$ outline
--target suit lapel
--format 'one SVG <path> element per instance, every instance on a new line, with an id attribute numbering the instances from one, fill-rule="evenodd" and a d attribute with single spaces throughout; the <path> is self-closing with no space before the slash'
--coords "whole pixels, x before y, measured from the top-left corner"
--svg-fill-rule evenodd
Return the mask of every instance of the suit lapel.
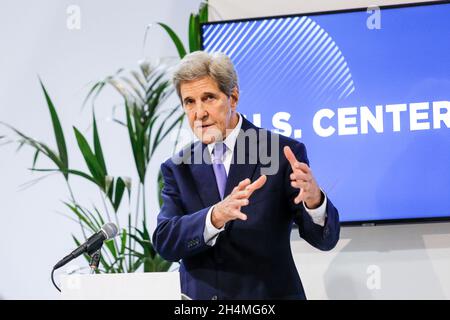
<path id="1" fill-rule="evenodd" d="M 197 190 L 204 207 L 210 206 L 220 201 L 220 194 L 217 185 L 209 153 L 206 149 L 206 145 L 199 142 L 194 146 L 193 153 L 191 156 L 191 164 L 189 165 Z M 199 153 L 202 156 L 201 161 L 198 161 L 199 157 Z M 206 162 L 202 159 L 204 154 L 206 158 L 207 156 Z M 194 154 L 196 158 L 194 163 Z"/>
<path id="2" fill-rule="evenodd" d="M 192 152 L 189 166 L 199 195 L 204 207 L 213 205 L 221 200 L 216 181 L 209 153 L 205 144 L 199 142 L 194 145 Z M 233 155 L 233 159 L 231 163 L 225 190 L 225 196 L 229 195 L 233 189 L 241 181 L 247 178 L 251 179 L 258 165 L 257 156 L 249 152 L 251 149 L 249 145 L 252 142 L 248 139 L 246 139 L 243 133 L 249 129 L 257 130 L 258 128 L 243 117 L 243 122 L 234 147 Z M 244 150 L 238 147 L 240 142 L 245 144 Z M 245 159 L 244 163 L 237 162 L 243 158 Z M 240 155 L 240 151 L 244 153 L 244 156 Z M 201 161 L 198 160 L 201 155 Z M 258 139 L 259 134 L 256 132 Z M 205 159 L 202 158 L 204 154 Z"/>
<path id="3" fill-rule="evenodd" d="M 257 127 L 252 124 L 241 115 L 243 118 L 241 129 L 234 147 L 232 164 L 231 163 L 226 186 L 225 192 L 225 196 L 231 193 L 234 187 L 235 187 L 243 180 L 247 178 L 252 179 L 254 173 L 258 162 L 256 158 L 257 154 L 250 154 L 249 150 L 251 150 L 250 145 L 251 141 L 245 138 L 244 132 L 250 129 L 257 130 Z M 241 144 L 240 143 L 246 144 L 244 150 L 240 150 L 241 148 L 237 147 Z M 240 160 L 241 162 L 243 157 L 245 159 L 244 163 L 239 163 Z M 238 153 L 240 152 L 244 152 L 244 157 Z M 256 133 L 257 138 L 259 137 L 257 131 Z"/>

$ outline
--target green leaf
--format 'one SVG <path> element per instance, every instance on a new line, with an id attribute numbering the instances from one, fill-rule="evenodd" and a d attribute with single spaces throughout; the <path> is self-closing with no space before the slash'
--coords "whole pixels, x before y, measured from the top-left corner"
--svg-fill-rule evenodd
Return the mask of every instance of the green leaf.
<path id="1" fill-rule="evenodd" d="M 151 241 L 151 238 L 147 228 L 144 222 L 143 223 L 143 229 L 142 231 L 137 228 L 134 229 L 138 232 L 139 236 L 140 234 L 141 239 L 138 239 L 136 236 L 137 240 L 135 240 L 139 242 L 144 249 L 146 257 L 147 256 L 149 256 L 153 258 L 155 256 L 156 252 Z"/>
<path id="2" fill-rule="evenodd" d="M 105 176 L 105 189 L 104 191 L 107 196 L 111 201 L 112 203 L 114 188 L 115 180 L 113 177 L 109 176 Z"/>
<path id="3" fill-rule="evenodd" d="M 101 145 L 97 127 L 96 119 L 95 118 L 95 114 L 93 114 L 93 137 L 94 145 L 95 155 L 99 164 L 101 167 L 103 172 L 107 175 L 107 170 L 103 154 L 102 146 Z"/>
<path id="4" fill-rule="evenodd" d="M 85 173 L 81 171 L 77 170 L 67 169 L 69 170 L 53 169 L 41 169 L 31 168 L 30 170 L 34 171 L 49 172 L 60 172 L 69 174 L 73 174 L 81 177 L 84 178 L 97 185 L 97 182 L 92 177 Z"/>
<path id="5" fill-rule="evenodd" d="M 130 234 L 129 237 L 137 242 L 143 249 L 143 255 L 146 257 L 153 258 L 155 254 L 155 251 L 152 244 L 150 240 L 140 239 L 137 236 L 133 235 Z"/>
<path id="6" fill-rule="evenodd" d="M 204 23 L 208 22 L 209 17 L 208 16 L 208 1 L 206 0 L 200 4 L 199 13 L 199 19 L 200 23 Z"/>
<path id="7" fill-rule="evenodd" d="M 137 83 L 139 83 L 140 86 L 143 91 L 146 92 L 146 87 L 145 80 L 142 76 L 141 74 L 134 70 L 130 71 L 130 72 L 132 76 L 133 76 Z M 142 72 L 144 71 L 141 68 Z M 145 75 L 144 76 L 145 78 Z"/>
<path id="8" fill-rule="evenodd" d="M 153 115 L 158 106 L 160 106 L 162 101 L 166 96 L 174 90 L 170 89 L 169 91 L 170 86 L 170 82 L 168 81 L 164 81 L 159 83 L 158 83 L 157 87 L 153 89 L 152 90 L 150 94 L 148 94 L 147 101 L 150 111 L 150 117 Z"/>
<path id="9" fill-rule="evenodd" d="M 126 246 L 126 248 L 129 252 L 130 255 L 137 257 L 141 259 L 144 259 L 146 256 L 143 254 L 131 248 Z"/>
<path id="10" fill-rule="evenodd" d="M 149 80 L 149 85 L 147 89 L 146 94 L 147 100 L 150 100 L 150 98 L 154 93 L 155 89 L 153 88 L 158 85 L 165 75 L 165 73 L 163 72 L 155 72 L 152 78 L 150 79 Z M 150 81 L 151 79 L 151 83 Z"/>
<path id="11" fill-rule="evenodd" d="M 143 240 L 147 240 L 151 242 L 151 238 L 145 223 L 143 223 L 143 229 L 142 238 Z"/>
<path id="12" fill-rule="evenodd" d="M 89 216 L 90 217 L 90 221 L 95 225 L 96 230 L 100 230 L 104 224 L 105 223 L 100 223 L 100 222 L 94 214 L 88 210 L 79 206 L 79 209 L 83 212 L 85 216 Z"/>
<path id="13" fill-rule="evenodd" d="M 86 139 L 76 127 L 74 127 L 74 130 L 77 142 L 86 164 L 93 177 L 97 184 L 101 189 L 105 191 L 105 181 L 106 173 L 101 166 L 98 161 L 96 156 L 92 151 Z"/>
<path id="14" fill-rule="evenodd" d="M 177 34 L 167 25 L 163 23 L 158 23 L 167 33 L 176 47 L 180 58 L 181 59 L 186 55 L 186 51 L 183 44 Z"/>
<path id="15" fill-rule="evenodd" d="M 195 15 L 195 33 L 194 35 L 196 43 L 196 50 L 201 50 L 201 37 L 200 20 L 199 15 Z"/>
<path id="16" fill-rule="evenodd" d="M 21 137 L 20 144 L 26 144 L 32 147 L 37 151 L 38 150 L 47 156 L 58 168 L 62 169 L 61 172 L 64 170 L 64 165 L 57 154 L 50 148 L 45 144 L 25 135 L 25 134 L 13 127 L 3 122 L 0 122 L 0 124 L 1 124 L 7 127 L 20 137 Z"/>
<path id="17" fill-rule="evenodd" d="M 125 257 L 123 256 L 119 256 L 121 257 L 116 257 L 114 261 L 105 268 L 105 272 L 108 273 L 123 273 L 120 266 Z M 119 266 L 116 265 L 120 264 L 119 265 Z"/>
<path id="18" fill-rule="evenodd" d="M 185 113 L 181 113 L 164 132 L 160 137 L 157 138 L 160 138 L 156 141 L 157 145 L 162 141 L 175 126 L 181 122 L 185 115 L 183 114 Z M 169 120 L 175 112 L 179 111 L 178 107 L 176 107 L 166 118 L 164 121 L 164 127 L 165 127 Z"/>
<path id="19" fill-rule="evenodd" d="M 102 226 L 106 223 L 105 222 L 103 218 L 98 209 L 94 206 L 94 210 L 97 214 L 98 219 L 100 222 Z"/>
<path id="20" fill-rule="evenodd" d="M 76 246 L 80 246 L 81 244 L 79 240 L 73 235 L 72 236 L 72 237 L 76 245 Z"/>
<path id="21" fill-rule="evenodd" d="M 92 212 L 87 209 L 82 207 L 76 203 L 74 201 L 73 204 L 70 205 L 75 208 L 82 213 L 85 217 L 89 219 L 93 226 L 94 227 L 93 230 L 95 232 L 100 229 L 101 229 L 104 224 L 105 223 L 101 223 L 102 220 L 95 216 Z"/>
<path id="22" fill-rule="evenodd" d="M 123 255 L 125 251 L 127 238 L 127 231 L 124 227 L 122 230 L 121 241 L 121 243 L 120 254 Z"/>
<path id="23" fill-rule="evenodd" d="M 163 203 L 162 192 L 164 185 L 164 180 L 161 169 L 159 169 L 157 182 L 158 186 L 157 190 L 158 194 L 159 206 L 162 207 Z"/>
<path id="24" fill-rule="evenodd" d="M 133 123 L 131 119 L 129 107 L 126 107 L 127 128 L 128 128 L 130 142 L 131 144 L 134 158 L 136 167 L 141 183 L 144 183 L 146 169 L 146 165 L 144 157 L 144 153 L 142 149 L 142 145 L 140 145 L 138 141 L 137 134 L 135 133 Z"/>
<path id="25" fill-rule="evenodd" d="M 152 151 L 150 156 L 153 156 L 153 154 L 156 150 L 156 149 L 161 142 L 174 127 L 183 119 L 184 115 L 184 113 L 183 113 L 170 124 L 168 128 L 164 131 L 163 130 L 166 125 L 175 112 L 179 111 L 178 107 L 176 107 L 166 116 L 162 122 L 162 123 L 158 130 L 156 135 L 153 140 L 152 145 Z"/>
<path id="26" fill-rule="evenodd" d="M 48 108 L 50 112 L 53 128 L 56 141 L 59 152 L 59 158 L 63 166 L 63 168 L 67 169 L 69 165 L 68 162 L 68 157 L 66 144 L 63 132 L 59 118 L 53 103 L 44 85 L 40 78 L 39 80 L 47 102 Z M 66 174 L 66 180 L 68 177 Z"/>
<path id="27" fill-rule="evenodd" d="M 115 259 L 117 259 L 117 253 L 114 241 L 114 239 L 109 239 L 104 242 L 106 246 L 109 250 Z"/>
<path id="28" fill-rule="evenodd" d="M 122 178 L 119 177 L 117 180 L 115 188 L 114 197 L 113 206 L 116 212 L 117 212 L 118 209 L 122 200 L 125 189 L 125 184 Z"/>
<path id="29" fill-rule="evenodd" d="M 26 143 L 26 141 L 24 140 L 20 141 L 19 140 L 19 144 L 16 150 L 16 152 L 19 152 Z"/>
<path id="30" fill-rule="evenodd" d="M 156 254 L 156 255 L 153 260 L 154 260 L 155 266 L 155 271 L 158 272 L 167 272 L 170 268 L 172 264 L 173 263 L 164 259 L 158 254 Z"/>
<path id="31" fill-rule="evenodd" d="M 67 168 L 62 161 L 55 152 L 51 149 L 45 144 L 44 143 L 36 142 L 39 148 L 40 148 L 45 151 L 44 154 L 53 161 L 58 168 L 61 169 L 61 173 L 62 172 L 67 169 Z"/>
<path id="32" fill-rule="evenodd" d="M 136 236 L 137 235 L 129 234 L 129 237 L 135 241 L 142 247 L 144 251 L 144 255 L 148 256 L 150 255 L 150 251 L 148 250 L 148 246 L 151 244 L 150 241 L 141 239 Z"/>
<path id="33" fill-rule="evenodd" d="M 135 100 L 139 101 L 143 104 L 145 104 L 145 100 L 140 90 L 136 85 L 135 83 L 128 78 L 124 76 L 123 76 L 119 78 L 121 79 L 120 80 L 128 85 L 132 90 Z M 144 91 L 145 93 L 145 89 L 144 87 Z"/>
<path id="34" fill-rule="evenodd" d="M 132 266 L 131 271 L 132 272 L 138 271 L 136 270 L 141 266 L 144 261 L 144 259 L 139 259 L 135 261 Z"/>
<path id="35" fill-rule="evenodd" d="M 95 102 L 96 99 L 106 84 L 106 82 L 102 80 L 94 84 L 89 91 L 84 100 L 82 104 L 82 108 L 84 108 L 89 99 L 92 99 L 92 106 L 94 106 Z"/>
<path id="36" fill-rule="evenodd" d="M 154 272 L 155 270 L 155 264 L 153 260 L 153 259 L 146 258 L 144 261 L 144 272 Z"/>
<path id="37" fill-rule="evenodd" d="M 33 158 L 32 168 L 34 169 L 37 161 L 38 159 L 38 157 L 41 151 L 38 149 L 37 149 Z"/>
<path id="38" fill-rule="evenodd" d="M 194 14 L 191 14 L 189 20 L 189 35 L 188 33 L 189 40 L 189 44 L 190 52 L 193 52 L 199 50 L 198 35 L 197 28 L 198 30 L 197 22 L 198 24 L 198 16 Z"/>
<path id="39" fill-rule="evenodd" d="M 78 219 L 86 225 L 92 232 L 96 232 L 97 231 L 95 226 L 89 217 L 82 213 L 80 213 L 77 207 L 70 204 L 66 202 L 62 202 L 78 217 Z"/>

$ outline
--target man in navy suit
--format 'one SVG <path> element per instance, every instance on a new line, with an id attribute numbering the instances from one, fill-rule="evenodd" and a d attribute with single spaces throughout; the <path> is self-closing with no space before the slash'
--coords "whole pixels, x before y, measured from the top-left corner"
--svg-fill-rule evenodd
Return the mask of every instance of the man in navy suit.
<path id="1" fill-rule="evenodd" d="M 290 235 L 293 223 L 297 224 L 300 236 L 313 246 L 321 250 L 331 250 L 337 244 L 340 229 L 338 211 L 319 187 L 310 168 L 305 146 L 297 141 L 257 127 L 236 111 L 239 98 L 237 75 L 231 61 L 226 55 L 219 53 L 210 54 L 199 51 L 190 54 L 181 60 L 174 74 L 173 81 L 192 130 L 199 139 L 160 166 L 165 181 L 162 193 L 163 203 L 153 237 L 153 243 L 158 253 L 167 260 L 180 262 L 181 291 L 193 299 L 306 299 L 302 284 L 292 257 L 290 242 Z"/>

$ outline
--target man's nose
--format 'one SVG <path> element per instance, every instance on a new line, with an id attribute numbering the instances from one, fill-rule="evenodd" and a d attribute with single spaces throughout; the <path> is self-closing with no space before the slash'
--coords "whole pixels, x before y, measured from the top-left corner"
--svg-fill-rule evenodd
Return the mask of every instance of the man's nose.
<path id="1" fill-rule="evenodd" d="M 203 105 L 203 103 L 199 103 L 196 109 L 195 113 L 196 117 L 194 117 L 198 120 L 201 120 L 205 118 L 208 114 L 206 109 Z"/>

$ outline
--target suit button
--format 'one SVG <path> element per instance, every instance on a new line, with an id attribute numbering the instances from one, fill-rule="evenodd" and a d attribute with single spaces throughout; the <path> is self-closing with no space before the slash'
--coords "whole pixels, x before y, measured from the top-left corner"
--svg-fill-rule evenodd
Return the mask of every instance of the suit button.
<path id="1" fill-rule="evenodd" d="M 215 295 L 213 296 L 212 296 L 211 300 L 217 300 L 218 297 Z"/>

